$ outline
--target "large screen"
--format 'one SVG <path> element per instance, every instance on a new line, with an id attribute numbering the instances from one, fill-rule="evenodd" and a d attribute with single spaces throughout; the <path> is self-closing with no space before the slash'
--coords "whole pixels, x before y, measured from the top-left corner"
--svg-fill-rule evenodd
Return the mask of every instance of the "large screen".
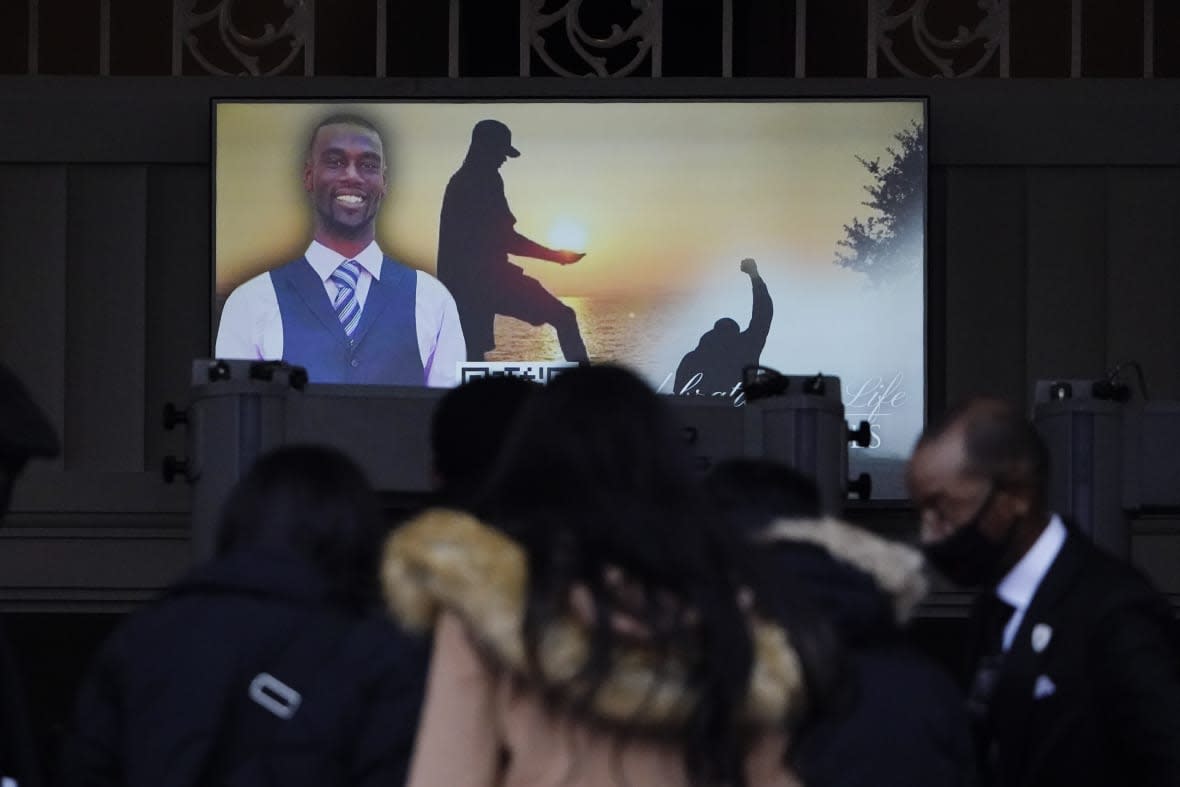
<path id="1" fill-rule="evenodd" d="M 472 376 L 507 371 L 544 379 L 577 361 L 614 361 L 635 368 L 662 394 L 726 397 L 742 407 L 741 368 L 755 364 L 789 373 L 839 375 L 849 421 L 869 420 L 873 444 L 852 451 L 850 470 L 872 472 L 877 497 L 901 497 L 900 469 L 924 416 L 926 131 L 925 104 L 921 100 L 481 101 L 392 101 L 315 103 L 218 101 L 215 105 L 215 355 L 283 360 L 307 367 L 312 381 L 448 386 Z"/>

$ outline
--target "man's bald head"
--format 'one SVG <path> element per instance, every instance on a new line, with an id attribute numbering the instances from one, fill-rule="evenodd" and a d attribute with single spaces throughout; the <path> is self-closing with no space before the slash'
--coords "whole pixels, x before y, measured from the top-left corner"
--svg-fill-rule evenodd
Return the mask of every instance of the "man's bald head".
<path id="1" fill-rule="evenodd" d="M 1043 511 L 1046 503 L 1049 465 L 1047 449 L 1032 423 L 1011 402 L 987 397 L 975 397 L 949 410 L 927 426 L 918 440 L 917 449 L 929 448 L 945 441 L 961 445 L 962 473 L 991 481 L 999 487 L 1026 493 L 1034 510 Z"/>

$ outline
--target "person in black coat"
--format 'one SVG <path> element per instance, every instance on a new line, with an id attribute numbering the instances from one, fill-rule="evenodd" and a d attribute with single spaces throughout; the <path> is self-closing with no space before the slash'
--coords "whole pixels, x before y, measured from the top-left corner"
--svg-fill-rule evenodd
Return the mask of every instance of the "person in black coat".
<path id="1" fill-rule="evenodd" d="M 985 783 L 1005 787 L 1180 786 L 1180 654 L 1175 623 L 1166 601 L 1133 569 L 1101 551 L 1047 510 L 1048 454 L 1034 427 L 1009 403 L 987 399 L 970 400 L 928 427 L 920 438 L 907 471 L 908 486 L 921 516 L 927 556 L 947 577 L 961 585 L 982 587 L 971 613 L 965 684 Z"/>
<path id="2" fill-rule="evenodd" d="M 171 588 L 161 600 L 130 618 L 105 644 L 79 694 L 74 726 L 61 755 L 60 785 L 126 785 L 130 787 L 187 787 L 191 785 L 399 785 L 405 780 L 423 689 L 429 646 L 400 631 L 378 608 L 377 568 L 384 527 L 378 500 L 356 464 L 332 449 L 294 445 L 262 458 L 231 493 L 224 510 L 217 557 Z"/>
<path id="3" fill-rule="evenodd" d="M 828 787 L 953 787 L 972 783 L 974 767 L 967 720 L 958 691 L 950 677 L 908 644 L 903 627 L 927 589 L 919 552 L 824 515 L 815 483 L 791 468 L 769 460 L 733 459 L 717 464 L 705 481 L 730 526 L 740 531 L 753 546 L 749 568 L 761 577 L 763 586 L 775 587 L 797 610 L 802 607 L 830 626 L 844 654 L 843 674 L 826 700 L 826 710 L 802 732 L 793 752 L 793 764 L 804 784 Z"/>
<path id="4" fill-rule="evenodd" d="M 16 375 L 0 363 L 0 521 L 7 514 L 14 485 L 31 458 L 54 458 L 61 452 L 55 428 Z M 27 712 L 24 688 L 17 661 L 2 627 L 0 627 L 0 778 L 23 787 L 37 787 L 41 782 L 41 766 L 39 754 Z"/>

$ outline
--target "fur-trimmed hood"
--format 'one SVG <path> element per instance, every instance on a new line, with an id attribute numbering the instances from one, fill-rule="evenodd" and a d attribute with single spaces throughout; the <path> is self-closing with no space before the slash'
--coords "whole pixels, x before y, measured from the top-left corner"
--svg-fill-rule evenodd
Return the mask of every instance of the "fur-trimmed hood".
<path id="1" fill-rule="evenodd" d="M 527 584 L 527 560 L 520 546 L 499 531 L 462 512 L 437 509 L 422 514 L 393 533 L 386 544 L 381 574 L 388 606 L 399 622 L 412 629 L 429 630 L 442 609 L 462 619 L 480 650 L 498 667 L 528 682 L 530 673 L 522 634 Z M 685 722 L 695 702 L 687 686 L 690 665 L 687 660 L 670 659 L 636 643 L 618 645 L 613 665 L 587 712 L 600 723 L 653 730 L 670 729 Z M 755 619 L 751 627 L 755 656 L 743 717 L 753 727 L 778 727 L 800 714 L 806 702 L 801 662 L 783 629 Z M 580 671 L 589 651 L 587 627 L 572 615 L 553 623 L 540 639 L 538 660 L 545 690 L 560 695 L 561 687 Z"/>
<path id="2" fill-rule="evenodd" d="M 779 570 L 818 603 L 822 612 L 832 615 L 844 630 L 854 629 L 857 637 L 869 629 L 894 630 L 908 622 L 917 606 L 927 596 L 928 584 L 921 552 L 910 546 L 889 540 L 856 526 L 829 517 L 817 520 L 778 520 L 754 536 L 756 543 L 788 547 L 780 553 Z"/>

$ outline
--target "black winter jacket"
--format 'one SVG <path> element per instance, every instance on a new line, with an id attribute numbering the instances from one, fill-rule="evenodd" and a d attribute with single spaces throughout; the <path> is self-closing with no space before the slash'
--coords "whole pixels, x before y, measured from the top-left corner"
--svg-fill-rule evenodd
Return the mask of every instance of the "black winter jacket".
<path id="1" fill-rule="evenodd" d="M 845 700 L 809 729 L 794 753 L 796 769 L 807 787 L 954 787 L 975 783 L 974 755 L 962 697 L 952 678 L 905 642 L 904 625 L 927 589 L 918 551 L 830 518 L 817 523 L 784 521 L 771 526 L 762 536 L 785 590 L 832 623 L 848 655 Z"/>
<path id="2" fill-rule="evenodd" d="M 324 583 L 310 567 L 293 557 L 245 550 L 209 563 L 168 592 L 163 599 L 129 619 L 104 645 L 79 693 L 74 726 L 60 754 L 59 783 L 64 787 L 123 785 L 130 787 L 189 787 L 209 784 L 298 785 L 398 785 L 404 782 L 413 744 L 430 646 L 403 632 L 377 610 L 370 615 L 349 614 L 329 604 Z M 286 720 L 250 698 L 254 678 L 265 673 L 296 690 L 300 699 Z M 212 778 L 213 771 L 234 773 L 234 778 Z M 293 703 L 289 696 L 279 702 L 290 710 Z"/>

